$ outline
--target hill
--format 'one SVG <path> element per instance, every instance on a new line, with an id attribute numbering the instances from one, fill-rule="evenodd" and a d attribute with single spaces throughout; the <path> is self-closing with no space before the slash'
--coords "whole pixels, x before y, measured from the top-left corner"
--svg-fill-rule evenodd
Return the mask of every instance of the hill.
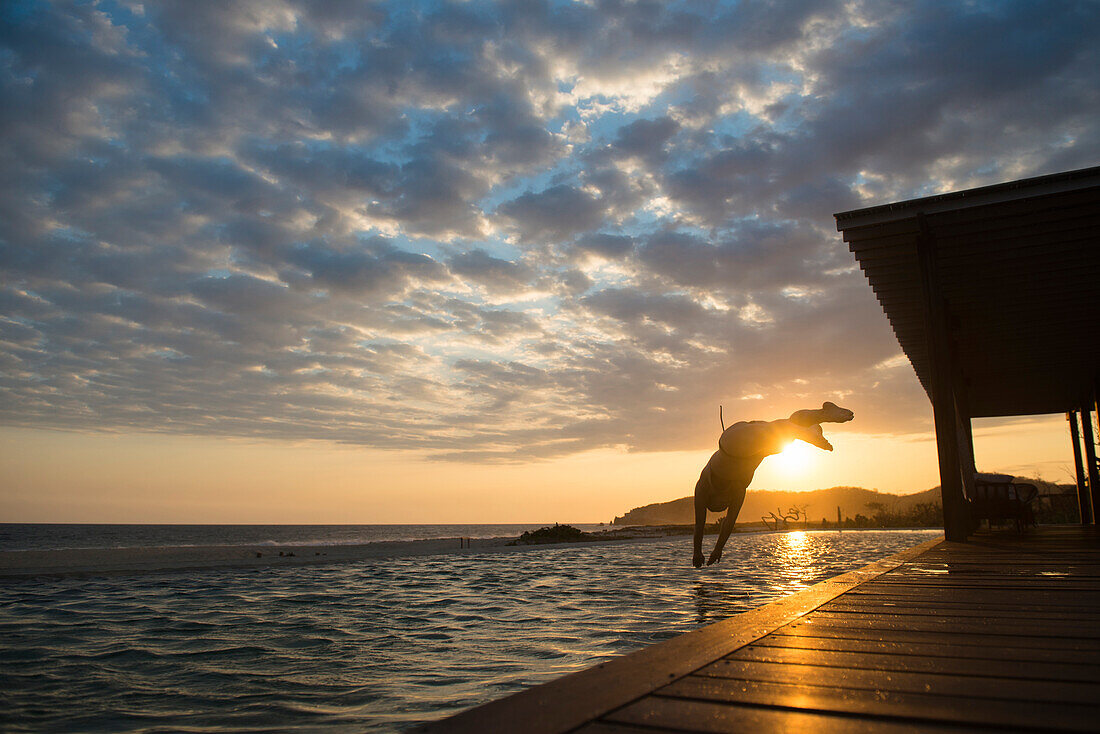
<path id="1" fill-rule="evenodd" d="M 738 519 L 741 523 L 759 522 L 760 518 L 778 510 L 784 511 L 794 506 L 805 507 L 807 519 L 817 523 L 824 519 L 835 523 L 838 506 L 844 518 L 859 514 L 870 515 L 874 513 L 867 505 L 880 502 L 891 513 L 902 513 L 921 503 L 940 503 L 939 487 L 908 495 L 896 495 L 858 487 L 839 486 L 825 489 L 803 492 L 766 490 L 749 490 Z M 612 521 L 616 525 L 648 525 L 689 524 L 694 522 L 693 498 L 689 496 L 662 503 L 656 503 L 633 509 Z M 715 519 L 713 512 L 709 519 Z"/>

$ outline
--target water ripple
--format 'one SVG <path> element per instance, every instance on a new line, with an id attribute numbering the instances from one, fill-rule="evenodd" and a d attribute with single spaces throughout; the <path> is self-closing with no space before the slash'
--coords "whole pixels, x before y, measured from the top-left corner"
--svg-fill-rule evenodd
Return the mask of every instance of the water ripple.
<path id="1" fill-rule="evenodd" d="M 616 545 L 556 547 L 516 553 L 399 558 L 342 565 L 19 581 L 0 586 L 0 689 L 5 692 L 5 712 L 0 718 L 4 731 L 396 731 L 534 685 L 754 607 L 922 541 L 933 534 L 910 531 L 741 535 L 731 539 L 721 565 L 700 571 L 689 568 L 689 538 Z"/>

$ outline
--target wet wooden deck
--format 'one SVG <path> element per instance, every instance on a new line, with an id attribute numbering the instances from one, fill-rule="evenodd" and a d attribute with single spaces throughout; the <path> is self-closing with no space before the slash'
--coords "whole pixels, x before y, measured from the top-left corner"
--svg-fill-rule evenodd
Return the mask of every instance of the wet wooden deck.
<path id="1" fill-rule="evenodd" d="M 1100 731 L 1100 533 L 1096 527 L 1059 526 L 1034 529 L 1025 534 L 987 532 L 964 544 L 933 541 L 777 602 L 563 678 L 465 712 L 429 727 L 431 732 L 582 732 L 586 734 L 640 734 L 644 732 L 814 731 L 829 732 L 1036 731 Z"/>

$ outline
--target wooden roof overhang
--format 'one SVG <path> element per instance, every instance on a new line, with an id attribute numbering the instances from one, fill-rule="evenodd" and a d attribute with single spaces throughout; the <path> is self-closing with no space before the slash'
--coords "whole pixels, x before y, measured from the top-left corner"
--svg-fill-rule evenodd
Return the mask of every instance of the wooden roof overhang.
<path id="1" fill-rule="evenodd" d="M 1100 166 L 835 214 L 837 226 L 868 279 L 903 350 L 929 396 L 933 397 L 929 307 L 930 290 L 943 308 L 960 411 L 971 417 L 1007 416 L 1071 411 L 1090 401 L 1100 369 Z"/>

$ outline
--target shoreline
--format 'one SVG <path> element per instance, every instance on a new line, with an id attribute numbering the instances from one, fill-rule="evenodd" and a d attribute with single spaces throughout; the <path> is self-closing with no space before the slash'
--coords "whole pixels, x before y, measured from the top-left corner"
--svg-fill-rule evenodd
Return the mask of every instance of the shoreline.
<path id="1" fill-rule="evenodd" d="M 217 545 L 0 551 L 0 579 L 27 580 L 41 577 L 56 578 L 243 568 L 263 569 L 267 568 L 347 563 L 437 555 L 461 555 L 520 552 L 542 549 L 556 549 L 597 544 L 643 543 L 682 536 L 688 544 L 691 536 L 678 526 L 634 526 L 606 531 L 575 542 L 520 544 L 515 537 L 471 538 L 454 537 L 419 540 L 380 541 L 357 544 L 323 545 Z M 736 531 L 733 536 L 822 530 L 814 528 L 789 528 L 778 530 L 749 529 Z M 828 528 L 826 532 L 874 530 L 920 530 L 928 528 Z"/>
<path id="2" fill-rule="evenodd" d="M 72 577 L 232 568 L 265 568 L 330 564 L 449 554 L 461 555 L 516 552 L 538 549 L 589 546 L 593 543 L 627 543 L 659 540 L 674 536 L 648 528 L 640 532 L 618 532 L 614 537 L 594 538 L 579 542 L 528 544 L 515 544 L 515 537 L 473 538 L 456 537 L 419 540 L 381 541 L 358 544 L 323 545 L 219 545 L 0 551 L 0 579 L 31 579 L 39 577 Z"/>

